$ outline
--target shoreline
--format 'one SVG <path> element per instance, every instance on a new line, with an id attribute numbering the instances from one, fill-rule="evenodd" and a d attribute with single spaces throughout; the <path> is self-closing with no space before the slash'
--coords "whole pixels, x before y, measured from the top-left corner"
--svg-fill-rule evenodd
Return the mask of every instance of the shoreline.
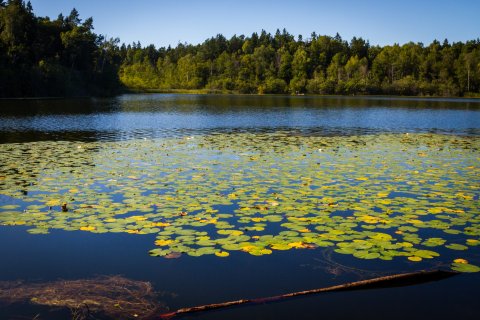
<path id="1" fill-rule="evenodd" d="M 237 96 L 270 96 L 311 97 L 380 97 L 403 98 L 437 99 L 480 99 L 480 94 L 473 96 L 439 96 L 433 95 L 429 96 L 421 95 L 400 95 L 378 94 L 353 94 L 349 95 L 341 94 L 314 94 L 308 93 L 300 94 L 278 93 L 265 93 L 261 94 L 255 93 L 242 93 L 231 91 L 224 91 L 204 89 L 128 89 L 130 90 L 123 93 L 126 94 L 156 94 L 154 93 L 163 94 L 207 95 L 226 95 Z"/>
<path id="2" fill-rule="evenodd" d="M 167 94 L 190 95 L 214 95 L 237 96 L 268 96 L 273 97 L 277 96 L 290 97 L 328 97 L 363 98 L 387 98 L 410 99 L 423 99 L 427 100 L 432 99 L 439 99 L 480 100 L 480 94 L 472 96 L 440 96 L 408 95 L 356 94 L 349 95 L 335 94 L 314 94 L 304 93 L 306 94 L 270 93 L 263 94 L 253 93 L 241 93 L 233 91 L 228 91 L 204 89 L 135 89 L 129 88 L 115 95 L 109 96 L 58 96 L 50 97 L 46 96 L 40 97 L 4 97 L 0 98 L 0 102 L 5 101 L 16 101 L 51 100 L 74 99 L 106 99 L 120 96 L 126 94 Z"/>

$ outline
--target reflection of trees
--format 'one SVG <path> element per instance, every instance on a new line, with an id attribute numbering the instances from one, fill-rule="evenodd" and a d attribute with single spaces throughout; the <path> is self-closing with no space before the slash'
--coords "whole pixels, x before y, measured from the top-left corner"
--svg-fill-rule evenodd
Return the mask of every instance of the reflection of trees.
<path id="1" fill-rule="evenodd" d="M 241 113 L 256 110 L 262 110 L 268 108 L 294 108 L 313 109 L 336 108 L 340 109 L 347 108 L 391 107 L 405 109 L 457 109 L 462 110 L 479 107 L 478 101 L 438 98 L 416 98 L 362 97 L 334 96 L 274 96 L 270 95 L 260 96 L 211 95 L 176 95 L 152 94 L 141 96 L 124 96 L 118 100 L 119 109 L 125 112 L 137 112 L 202 113 L 211 114 L 234 113 Z"/>
<path id="2" fill-rule="evenodd" d="M 84 130 L 78 130 L 78 123 L 75 122 L 75 116 L 83 116 L 92 117 L 99 114 L 109 114 L 114 113 L 118 105 L 115 99 L 109 98 L 107 99 L 69 99 L 17 100 L 8 100 L 0 101 L 0 118 L 1 126 L 0 143 L 12 143 L 38 141 L 98 141 L 102 135 L 98 130 L 92 130 L 88 128 Z M 75 129 L 70 130 L 62 128 L 60 124 L 76 126 Z M 67 123 L 68 118 L 65 117 L 71 117 L 72 121 Z M 42 123 L 43 127 L 38 127 L 38 122 Z"/>
<path id="3" fill-rule="evenodd" d="M 319 96 L 244 96 L 222 95 L 180 95 L 148 94 L 146 95 L 126 95 L 111 99 L 76 99 L 5 101 L 0 101 L 0 143 L 54 140 L 75 141 L 119 140 L 148 137 L 187 135 L 229 130 L 276 130 L 306 128 L 316 128 L 319 133 L 326 128 L 336 129 L 323 134 L 357 134 L 358 128 L 367 131 L 398 129 L 396 116 L 400 115 L 405 116 L 405 128 L 416 129 L 432 129 L 421 126 L 432 118 L 438 121 L 438 114 L 429 113 L 433 110 L 476 110 L 480 106 L 477 100 L 371 97 Z M 417 110 L 428 113 L 420 118 L 406 112 L 412 110 Z M 442 124 L 432 122 L 426 125 L 441 125 L 437 129 L 442 129 Z M 374 113 L 381 110 L 381 119 Z M 443 119 L 449 130 L 448 119 Z"/>
<path id="4" fill-rule="evenodd" d="M 102 112 L 107 112 L 112 111 L 113 103 L 116 99 L 112 98 L 99 98 L 95 99 L 89 98 L 78 98 L 74 99 L 39 99 L 13 100 L 6 100 L 0 101 L 0 116 L 5 117 L 26 117 L 41 116 L 64 115 L 91 114 Z"/>

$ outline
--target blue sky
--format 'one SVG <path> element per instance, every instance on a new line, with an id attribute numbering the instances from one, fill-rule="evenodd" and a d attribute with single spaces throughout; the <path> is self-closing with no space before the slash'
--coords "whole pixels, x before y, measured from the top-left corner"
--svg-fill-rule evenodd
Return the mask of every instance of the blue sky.
<path id="1" fill-rule="evenodd" d="M 396 43 L 405 43 L 410 41 L 428 43 L 435 39 L 442 41 L 446 38 L 451 41 L 464 41 L 480 38 L 480 0 L 316 0 L 296 0 L 292 1 L 276 0 L 129 0 L 31 0 L 36 15 L 56 18 L 60 12 L 67 16 L 74 6 L 79 12 L 82 19 L 94 17 L 95 33 L 120 38 L 122 42 L 131 43 L 138 40 L 144 46 L 152 43 L 158 46 L 176 46 L 180 41 L 195 44 L 219 33 L 229 38 L 234 34 L 250 35 L 263 29 L 273 34 L 277 28 L 285 28 L 292 34 L 307 37 L 314 31 L 320 35 L 334 35 L 337 31 L 344 39 L 349 40 L 354 36 L 360 36 L 374 44 L 384 45 Z"/>

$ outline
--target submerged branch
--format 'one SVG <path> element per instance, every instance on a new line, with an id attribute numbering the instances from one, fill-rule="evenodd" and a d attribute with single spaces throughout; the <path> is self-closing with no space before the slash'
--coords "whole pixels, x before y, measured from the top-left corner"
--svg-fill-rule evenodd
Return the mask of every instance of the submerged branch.
<path id="1" fill-rule="evenodd" d="M 27 302 L 39 305 L 68 308 L 71 312 L 74 319 L 86 319 L 93 313 L 98 313 L 114 319 L 136 318 L 141 319 L 147 318 L 164 309 L 164 305 L 157 301 L 158 295 L 154 290 L 153 286 L 148 282 L 129 279 L 119 276 L 104 276 L 92 279 L 61 280 L 43 283 L 31 283 L 0 281 L 0 301 L 6 303 L 23 303 Z"/>
<path id="2" fill-rule="evenodd" d="M 239 305 L 267 303 L 286 299 L 301 296 L 325 292 L 342 291 L 394 287 L 405 286 L 440 280 L 451 277 L 458 274 L 458 272 L 437 270 L 431 270 L 429 271 L 423 271 L 385 276 L 333 286 L 302 291 L 262 298 L 250 299 L 244 299 L 220 303 L 204 305 L 180 309 L 174 312 L 165 313 L 160 315 L 160 319 L 169 319 L 183 314 L 187 314 L 235 306 Z"/>

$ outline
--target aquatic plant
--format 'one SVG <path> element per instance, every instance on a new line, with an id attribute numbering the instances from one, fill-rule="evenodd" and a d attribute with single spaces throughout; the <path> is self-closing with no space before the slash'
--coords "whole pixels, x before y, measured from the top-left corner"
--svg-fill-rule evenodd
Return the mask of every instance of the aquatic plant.
<path id="1" fill-rule="evenodd" d="M 62 280 L 47 282 L 32 283 L 12 281 L 0 281 L 0 301 L 4 303 L 29 303 L 52 307 L 61 307 L 70 309 L 74 320 L 90 319 L 92 314 L 102 314 L 113 319 L 144 319 L 166 309 L 158 300 L 158 296 L 149 282 L 133 280 L 120 276 L 105 276 L 92 279 Z"/>
<path id="2" fill-rule="evenodd" d="M 479 188 L 479 140 L 475 137 L 432 134 L 383 134 L 356 136 L 305 136 L 288 132 L 265 133 L 215 134 L 191 137 L 111 142 L 83 142 L 49 141 L 0 145 L 0 224 L 32 226 L 27 231 L 34 234 L 48 233 L 50 229 L 77 230 L 96 233 L 115 232 L 156 235 L 155 247 L 149 255 L 177 258 L 184 254 L 191 256 L 214 255 L 227 258 L 233 252 L 243 252 L 257 256 L 272 254 L 276 250 L 313 249 L 319 247 L 333 247 L 335 252 L 363 259 L 400 260 L 412 263 L 445 255 L 451 260 L 453 269 L 461 271 L 478 271 L 471 250 L 477 250 L 480 241 Z M 463 264 L 452 261 L 464 257 Z"/>

